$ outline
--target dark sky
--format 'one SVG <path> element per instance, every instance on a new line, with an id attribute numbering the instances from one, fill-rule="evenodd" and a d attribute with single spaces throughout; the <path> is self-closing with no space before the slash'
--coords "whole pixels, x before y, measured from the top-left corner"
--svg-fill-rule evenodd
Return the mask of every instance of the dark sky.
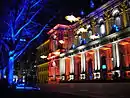
<path id="1" fill-rule="evenodd" d="M 57 24 L 59 23 L 64 24 L 70 24 L 66 19 L 65 21 L 65 16 L 68 15 L 73 14 L 75 16 L 81 17 L 80 12 L 82 9 L 85 13 L 85 15 L 86 15 L 91 12 L 95 9 L 101 5 L 102 5 L 101 1 L 105 1 L 103 3 L 109 0 L 93 0 L 95 3 L 95 8 L 90 8 L 90 0 L 46 0 L 47 4 L 44 7 L 44 8 L 37 17 L 37 21 L 43 25 L 46 24 L 49 19 L 54 15 L 56 15 L 57 16 L 55 20 L 50 24 L 49 25 L 48 30 L 52 28 Z M 3 32 L 5 28 L 4 28 L 5 26 L 3 24 L 3 19 L 4 21 L 7 17 L 8 11 L 7 11 L 9 7 L 10 6 L 14 6 L 14 2 L 18 1 L 16 0 L 0 0 L 0 31 Z M 31 46 L 32 49 L 36 49 L 35 48 L 46 40 L 47 40 L 48 37 L 46 33 L 48 31 L 45 31 L 36 41 L 35 40 Z M 38 44 L 33 44 L 36 43 Z"/>

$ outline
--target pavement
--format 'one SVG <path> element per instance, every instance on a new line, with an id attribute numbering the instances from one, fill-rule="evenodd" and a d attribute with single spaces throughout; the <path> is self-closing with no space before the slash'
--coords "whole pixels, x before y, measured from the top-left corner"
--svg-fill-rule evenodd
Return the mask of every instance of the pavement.
<path id="1" fill-rule="evenodd" d="M 66 97 L 71 98 L 91 98 L 89 97 L 83 97 L 75 95 L 67 94 L 58 93 L 50 92 L 46 92 L 39 90 L 26 90 L 20 89 L 22 90 L 18 89 L 20 90 L 11 91 L 10 93 L 4 92 L 6 93 L 1 95 L 0 93 L 0 98 L 45 98 L 43 97 L 50 98 L 68 98 Z"/>
<path id="2" fill-rule="evenodd" d="M 130 87 L 130 83 L 62 83 L 58 84 L 48 84 L 42 85 L 40 86 L 42 91 L 43 90 L 50 92 L 55 92 L 59 93 L 59 92 L 63 94 L 67 94 L 80 96 L 88 98 L 130 98 L 130 93 L 129 91 Z"/>

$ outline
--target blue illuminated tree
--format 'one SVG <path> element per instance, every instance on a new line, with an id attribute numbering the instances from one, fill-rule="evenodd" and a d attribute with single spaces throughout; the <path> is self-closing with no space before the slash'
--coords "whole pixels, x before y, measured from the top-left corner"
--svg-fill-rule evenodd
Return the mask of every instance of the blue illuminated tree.
<path id="1" fill-rule="evenodd" d="M 48 25 L 55 17 L 55 16 L 52 17 L 48 22 L 48 23 L 43 26 L 42 26 L 36 21 L 36 17 L 44 7 L 44 4 L 45 6 L 47 0 L 12 0 L 14 5 L 12 6 L 11 7 L 9 12 L 8 19 L 7 18 L 5 22 L 7 25 L 7 32 L 5 32 L 1 35 L 0 42 L 0 48 L 1 58 L 4 58 L 0 60 L 2 64 L 1 65 L 3 69 L 6 68 L 7 68 L 8 76 L 7 74 L 9 84 L 12 84 L 13 82 L 13 78 L 14 62 L 26 49 L 35 39 L 39 37 Z M 8 62 L 7 64 L 4 62 Z M 5 53 L 7 54 L 4 54 Z M 6 55 L 8 56 L 5 56 Z"/>

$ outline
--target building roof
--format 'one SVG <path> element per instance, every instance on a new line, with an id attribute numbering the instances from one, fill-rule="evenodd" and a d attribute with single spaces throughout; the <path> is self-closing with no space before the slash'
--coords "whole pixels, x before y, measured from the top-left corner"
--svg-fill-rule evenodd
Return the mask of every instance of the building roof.
<path id="1" fill-rule="evenodd" d="M 47 34 L 51 34 L 55 32 L 57 30 L 70 28 L 70 25 L 57 24 L 57 25 L 48 32 L 47 33 Z"/>
<path id="2" fill-rule="evenodd" d="M 42 44 L 36 48 L 37 50 L 41 48 L 39 47 L 41 47 L 49 43 L 51 41 L 49 39 L 47 40 Z"/>

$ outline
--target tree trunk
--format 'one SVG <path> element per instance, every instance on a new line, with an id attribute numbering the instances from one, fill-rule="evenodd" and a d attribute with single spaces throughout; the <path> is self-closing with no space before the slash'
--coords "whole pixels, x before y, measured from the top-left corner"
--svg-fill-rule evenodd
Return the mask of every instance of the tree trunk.
<path id="1" fill-rule="evenodd" d="M 3 69 L 1 69 L 1 79 L 5 78 L 4 77 Z"/>
<path id="2" fill-rule="evenodd" d="M 8 76 L 7 74 L 8 79 L 8 83 L 11 84 L 13 83 L 13 77 L 14 65 L 14 57 L 12 56 L 9 57 L 8 66 Z"/>
<path id="3" fill-rule="evenodd" d="M 2 68 L 0 71 L 1 75 L 1 79 L 3 79 L 6 71 L 6 67 Z"/>

